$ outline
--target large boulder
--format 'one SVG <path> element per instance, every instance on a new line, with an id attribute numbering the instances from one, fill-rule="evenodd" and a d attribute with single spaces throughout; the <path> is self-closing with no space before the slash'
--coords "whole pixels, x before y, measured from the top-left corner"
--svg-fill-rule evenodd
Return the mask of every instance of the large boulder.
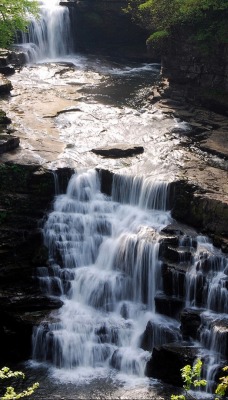
<path id="1" fill-rule="evenodd" d="M 197 347 L 189 345 L 188 343 L 183 342 L 181 343 L 175 343 L 169 344 L 154 348 L 151 358 L 147 363 L 145 372 L 146 376 L 155 378 L 160 379 L 164 382 L 177 386 L 182 386 L 183 382 L 181 376 L 180 369 L 184 367 L 187 364 L 193 365 L 199 351 Z"/>

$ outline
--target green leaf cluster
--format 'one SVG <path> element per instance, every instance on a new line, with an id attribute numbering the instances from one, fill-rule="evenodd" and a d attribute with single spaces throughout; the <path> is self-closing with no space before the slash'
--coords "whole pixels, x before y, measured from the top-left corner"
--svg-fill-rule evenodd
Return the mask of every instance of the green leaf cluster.
<path id="1" fill-rule="evenodd" d="M 206 386 L 207 381 L 201 378 L 202 365 L 202 361 L 198 358 L 193 366 L 187 365 L 180 370 L 183 381 L 184 382 L 183 387 L 185 391 L 185 394 L 179 395 L 171 395 L 171 400 L 185 400 L 189 397 L 194 400 L 194 399 L 189 393 L 190 390 L 199 387 Z M 214 400 L 219 400 L 223 399 L 228 392 L 228 374 L 219 378 L 220 382 L 217 386 L 215 390 L 215 395 L 217 395 Z M 223 371 L 228 371 L 228 366 L 223 368 Z"/>
<path id="2" fill-rule="evenodd" d="M 149 43 L 157 39 L 156 36 L 152 36 L 156 32 L 166 32 L 169 34 L 178 27 L 182 26 L 193 26 L 194 38 L 196 42 L 212 42 L 215 44 L 228 43 L 228 0 L 142 0 L 129 0 L 128 5 L 125 10 L 127 12 L 131 14 L 133 19 L 141 25 L 149 30 L 152 34 L 149 39 Z M 163 37 L 164 39 L 167 35 Z"/>
<path id="3" fill-rule="evenodd" d="M 37 0 L 0 0 L 0 47 L 5 48 L 9 47 L 12 43 L 16 35 L 17 31 L 26 31 L 31 15 L 38 16 L 38 12 L 39 8 Z"/>
<path id="4" fill-rule="evenodd" d="M 1 398 L 0 396 L 0 400 L 16 400 L 22 398 L 27 397 L 34 393 L 34 391 L 38 388 L 39 384 L 40 383 L 34 383 L 34 384 L 26 389 L 19 393 L 16 393 L 15 389 L 11 386 L 7 387 L 5 392 Z M 24 373 L 20 371 L 13 371 L 11 370 L 7 367 L 3 367 L 0 371 L 0 379 L 19 378 L 20 378 L 24 379 L 25 377 Z"/>
<path id="5" fill-rule="evenodd" d="M 189 365 L 184 366 L 181 370 L 181 374 L 183 381 L 184 382 L 183 387 L 185 390 L 186 394 L 188 394 L 189 390 L 200 387 L 205 386 L 206 386 L 207 382 L 206 380 L 200 378 L 201 376 L 202 365 L 202 361 L 198 358 L 196 362 L 192 367 Z M 183 395 L 172 395 L 170 400 L 185 400 L 187 396 Z"/>
<path id="6" fill-rule="evenodd" d="M 216 397 L 215 400 L 219 400 L 219 398 L 221 398 L 227 394 L 228 394 L 228 375 L 226 375 L 219 378 L 220 382 L 217 386 L 216 390 L 215 391 L 216 395 L 220 396 L 218 397 Z M 228 366 L 227 366 L 223 368 L 223 372 L 228 371 Z"/>

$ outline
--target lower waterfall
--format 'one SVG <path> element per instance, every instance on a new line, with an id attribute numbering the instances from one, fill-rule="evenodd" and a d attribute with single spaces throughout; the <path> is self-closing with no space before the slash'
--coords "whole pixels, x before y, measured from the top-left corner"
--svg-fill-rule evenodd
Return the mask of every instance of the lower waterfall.
<path id="1" fill-rule="evenodd" d="M 122 200 L 129 196 L 134 197 L 134 205 L 121 204 L 101 193 L 98 173 L 94 170 L 75 175 L 71 178 L 66 195 L 61 195 L 56 198 L 53 211 L 49 216 L 44 228 L 45 243 L 50 253 L 50 268 L 40 268 L 40 282 L 49 295 L 62 295 L 64 304 L 57 316 L 57 322 L 42 325 L 34 332 L 33 343 L 33 358 L 38 360 L 52 362 L 56 367 L 70 369 L 80 367 L 95 368 L 111 366 L 129 374 L 144 375 L 145 364 L 151 354 L 139 347 L 141 336 L 149 319 L 157 320 L 159 326 L 156 343 L 162 343 L 162 325 L 164 330 L 172 329 L 177 332 L 177 322 L 155 315 L 154 297 L 156 292 L 161 290 L 161 263 L 158 259 L 159 245 L 159 231 L 171 221 L 170 213 L 164 209 L 167 184 L 150 183 L 150 193 L 147 186 L 143 196 L 142 185 L 131 185 L 125 189 Z M 117 178 L 113 188 L 113 198 L 121 198 L 121 189 Z M 140 206 L 147 204 L 149 197 L 151 209 Z M 160 189 L 161 207 L 158 200 L 158 185 Z"/>
<path id="2" fill-rule="evenodd" d="M 35 328 L 33 335 L 33 359 L 75 376 L 94 377 L 98 374 L 112 370 L 122 374 L 143 377 L 154 347 L 185 340 L 183 331 L 180 327 L 180 319 L 178 314 L 174 312 L 168 313 L 172 308 L 171 302 L 177 298 L 183 309 L 199 312 L 201 321 L 194 337 L 188 339 L 192 345 L 199 348 L 199 357 L 207 359 L 209 388 L 215 369 L 226 356 L 227 352 L 226 334 L 222 328 L 227 325 L 227 291 L 225 287 L 227 272 L 227 260 L 221 252 L 215 249 L 205 236 L 180 234 L 176 247 L 169 247 L 162 251 L 162 238 L 168 226 L 175 225 L 167 206 L 168 183 L 140 177 L 136 178 L 118 175 L 114 176 L 111 197 L 101 193 L 99 174 L 95 169 L 84 172 L 76 173 L 71 177 L 66 194 L 56 196 L 53 210 L 48 217 L 43 229 L 45 245 L 49 248 L 49 266 L 39 268 L 39 281 L 45 293 L 51 296 L 61 296 L 64 306 L 57 312 L 53 312 L 49 321 L 45 321 Z M 167 262 L 167 253 L 178 252 L 177 267 Z M 159 301 L 168 299 L 166 310 L 162 311 Z M 169 283 L 164 279 L 172 274 Z M 171 244 L 174 239 L 167 237 Z"/>

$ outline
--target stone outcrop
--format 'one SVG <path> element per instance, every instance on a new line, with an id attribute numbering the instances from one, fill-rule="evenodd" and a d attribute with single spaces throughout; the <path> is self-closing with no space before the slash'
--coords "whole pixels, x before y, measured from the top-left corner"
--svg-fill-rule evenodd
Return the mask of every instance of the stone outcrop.
<path id="1" fill-rule="evenodd" d="M 125 143 L 115 143 L 117 144 L 112 144 L 108 146 L 104 147 L 97 148 L 90 150 L 94 153 L 108 158 L 117 158 L 128 157 L 143 153 L 145 149 L 141 146 L 132 144 L 129 145 Z"/>
<path id="2" fill-rule="evenodd" d="M 173 190 L 172 207 L 172 216 L 176 219 L 192 226 L 211 236 L 215 244 L 222 248 L 224 252 L 228 252 L 228 231 L 227 227 L 228 215 L 228 202 L 226 198 L 221 198 L 218 193 L 217 199 L 214 194 L 209 192 L 204 192 L 202 188 L 192 185 L 185 180 L 181 181 L 178 181 L 171 184 L 171 193 Z"/>
<path id="3" fill-rule="evenodd" d="M 18 137 L 12 135 L 0 134 L 0 154 L 5 153 L 5 152 L 13 150 L 19 146 L 20 141 Z"/>
<path id="4" fill-rule="evenodd" d="M 162 346 L 163 347 L 154 348 L 153 353 L 151 360 L 147 363 L 146 370 L 146 375 L 149 377 L 153 377 L 161 380 L 165 382 L 170 384 L 174 384 L 177 386 L 182 386 L 183 382 L 180 373 L 180 369 L 184 367 L 187 363 L 188 364 L 192 365 L 197 356 L 199 349 L 188 344 L 184 342 L 182 343 L 173 343 Z"/>
<path id="5" fill-rule="evenodd" d="M 7 94 L 9 94 L 12 89 L 12 85 L 10 81 L 2 74 L 0 72 L 0 95 Z"/>
<path id="6" fill-rule="evenodd" d="M 11 50 L 7 49 L 0 49 L 0 74 L 9 75 L 13 74 L 15 72 L 15 68 L 19 68 L 25 64 L 26 62 L 26 56 L 24 52 L 19 49 L 20 48 L 14 47 L 16 48 Z"/>
<path id="7" fill-rule="evenodd" d="M 92 2 L 87 0 L 81 1 L 62 1 L 60 4 L 68 7 L 70 11 L 70 17 L 72 22 L 75 51 L 110 54 L 115 56 L 140 60 L 150 59 L 146 46 L 146 40 L 148 33 L 146 30 L 133 23 L 130 16 L 125 13 L 123 9 L 126 8 L 126 3 L 123 1 L 106 0 L 108 1 L 96 0 Z"/>
<path id="8" fill-rule="evenodd" d="M 36 279 L 36 268 L 48 264 L 48 253 L 43 243 L 40 221 L 44 218 L 52 203 L 55 192 L 55 182 L 53 173 L 38 166 L 9 164 L 0 164 L 0 255 L 0 316 L 1 320 L 0 339 L 0 345 L 1 359 L 22 359 L 30 356 L 30 348 L 32 327 L 37 324 L 48 311 L 60 307 L 62 303 L 58 298 L 48 297 L 43 294 Z M 59 192 L 65 192 L 68 181 L 72 173 L 70 169 L 63 169 L 55 172 L 59 179 Z"/>
<path id="9" fill-rule="evenodd" d="M 194 26 L 183 25 L 185 26 L 176 28 L 168 40 L 162 53 L 162 75 L 167 78 L 171 84 L 182 84 L 189 93 L 189 98 L 193 97 L 204 103 L 204 105 L 210 108 L 214 111 L 222 110 L 227 113 L 228 97 L 228 47 L 227 43 L 218 45 L 214 44 L 212 48 L 208 43 L 208 49 L 203 48 L 199 41 L 194 40 L 195 28 Z"/>

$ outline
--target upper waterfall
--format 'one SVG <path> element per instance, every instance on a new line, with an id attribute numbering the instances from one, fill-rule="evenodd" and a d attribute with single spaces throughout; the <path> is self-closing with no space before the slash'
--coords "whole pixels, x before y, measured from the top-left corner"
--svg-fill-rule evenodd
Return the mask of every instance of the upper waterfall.
<path id="1" fill-rule="evenodd" d="M 67 54 L 71 51 L 72 45 L 70 30 L 70 25 L 69 8 L 59 5 L 59 0 L 42 0 L 40 3 L 40 14 L 38 18 L 31 17 L 31 22 L 28 28 L 28 32 L 22 35 L 22 39 L 23 45 L 27 50 L 29 61 L 37 61 L 43 59 L 55 59 Z"/>

